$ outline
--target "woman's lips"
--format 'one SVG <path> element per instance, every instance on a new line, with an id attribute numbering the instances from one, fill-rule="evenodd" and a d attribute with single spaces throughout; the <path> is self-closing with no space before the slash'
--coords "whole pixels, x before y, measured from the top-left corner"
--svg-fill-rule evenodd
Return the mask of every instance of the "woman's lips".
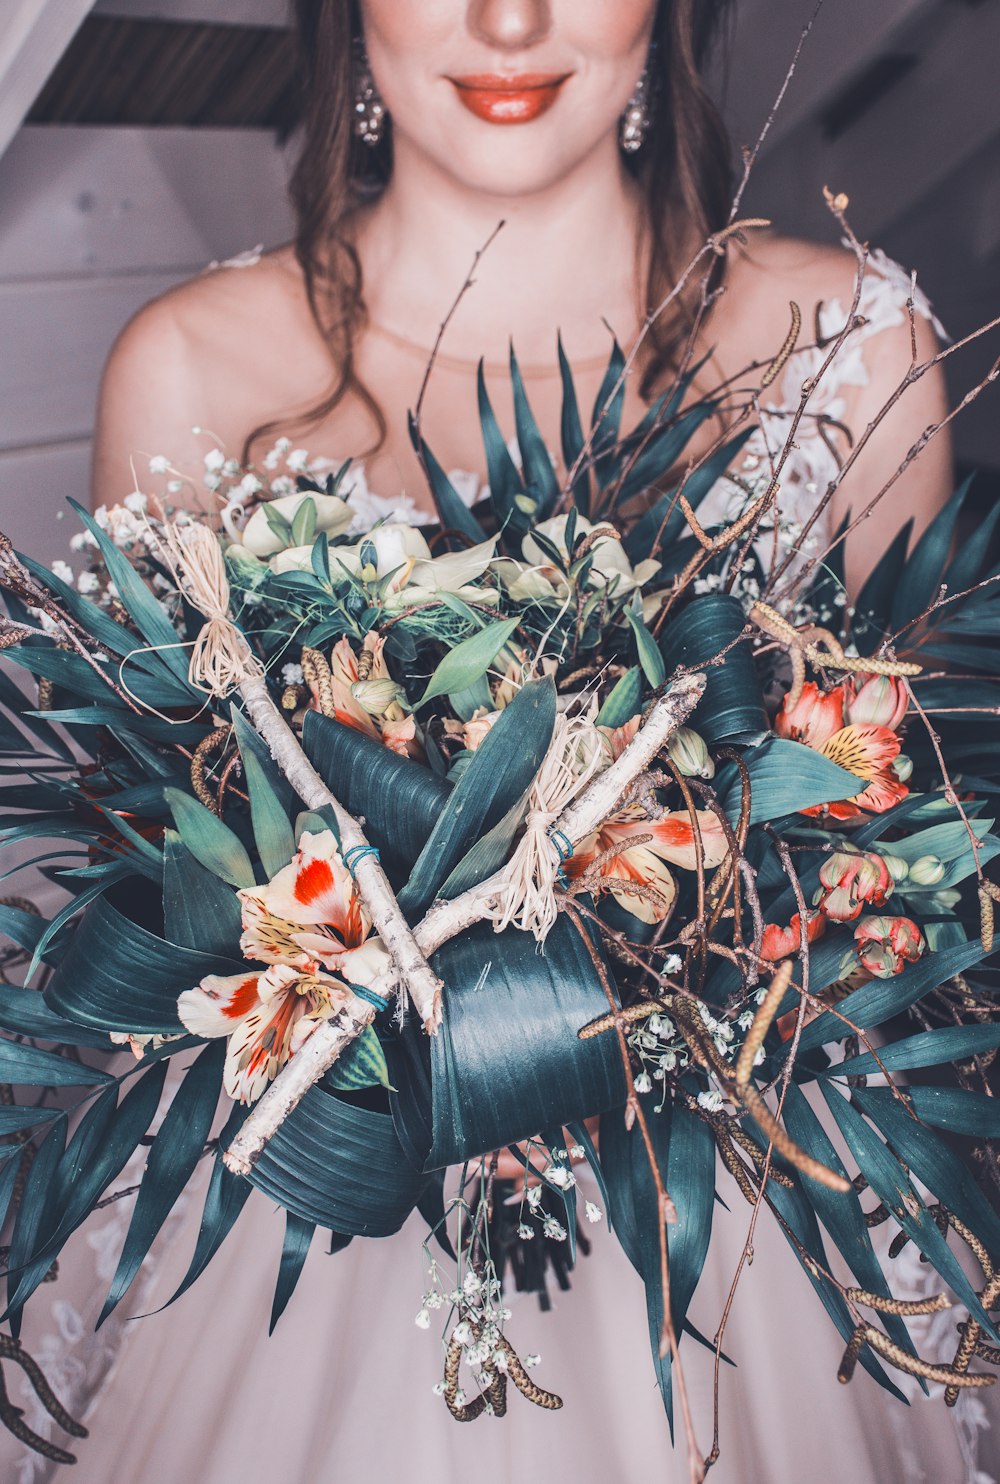
<path id="1" fill-rule="evenodd" d="M 500 75 L 473 75 L 450 78 L 463 105 L 478 118 L 494 124 L 518 124 L 532 121 L 548 110 L 555 102 L 562 84 L 569 78 L 569 73 L 560 75 L 544 74 L 523 74 L 505 77 Z"/>

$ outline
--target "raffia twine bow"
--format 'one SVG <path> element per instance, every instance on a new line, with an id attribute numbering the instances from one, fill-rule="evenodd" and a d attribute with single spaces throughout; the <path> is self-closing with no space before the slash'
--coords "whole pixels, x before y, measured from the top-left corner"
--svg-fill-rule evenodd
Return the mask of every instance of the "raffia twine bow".
<path id="1" fill-rule="evenodd" d="M 206 526 L 196 523 L 180 527 L 168 521 L 163 524 L 162 533 L 156 544 L 159 555 L 169 569 L 180 592 L 206 621 L 194 643 L 189 666 L 189 680 L 193 686 L 214 696 L 224 697 L 250 679 L 259 677 L 264 673 L 245 636 L 229 616 L 230 589 L 221 548 L 215 534 Z"/>
<path id="2" fill-rule="evenodd" d="M 564 856 L 550 833 L 553 825 L 606 762 L 601 735 L 594 723 L 596 698 L 584 712 L 558 714 L 549 747 L 530 789 L 524 833 L 505 870 L 503 884 L 486 914 L 498 932 L 512 925 L 543 940 L 557 918 L 555 887 Z"/>

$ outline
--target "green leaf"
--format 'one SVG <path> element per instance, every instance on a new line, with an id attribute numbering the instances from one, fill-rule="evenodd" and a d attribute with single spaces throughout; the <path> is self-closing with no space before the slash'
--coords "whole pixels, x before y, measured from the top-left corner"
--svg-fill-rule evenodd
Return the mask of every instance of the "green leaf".
<path id="1" fill-rule="evenodd" d="M 92 1086 L 112 1081 L 108 1073 L 52 1051 L 41 1050 L 25 1042 L 15 1042 L 3 1036 L 0 1040 L 0 1083 L 18 1086 Z"/>
<path id="2" fill-rule="evenodd" d="M 709 1125 L 682 1105 L 668 1103 L 657 1113 L 653 1099 L 645 1099 L 646 1115 L 660 1173 L 677 1209 L 678 1223 L 667 1225 L 671 1317 L 677 1333 L 682 1333 L 688 1308 L 703 1269 L 709 1244 L 715 1195 L 715 1144 Z M 623 1110 L 601 1120 L 601 1159 L 608 1188 L 609 1214 L 625 1251 L 645 1283 L 650 1346 L 667 1414 L 673 1428 L 670 1357 L 660 1357 L 659 1346 L 663 1308 L 660 1259 L 658 1201 L 640 1128 L 626 1130 Z"/>
<path id="3" fill-rule="evenodd" d="M 8 1310 L 4 1316 L 15 1338 L 20 1334 L 21 1308 L 12 1309 L 23 1272 L 40 1242 L 52 1191 L 52 1180 L 59 1161 L 63 1153 L 66 1133 L 66 1121 L 60 1118 L 40 1144 L 30 1169 L 14 1222 L 7 1267 Z"/>
<path id="4" fill-rule="evenodd" d="M 804 1028 L 799 1043 L 799 1056 L 832 1041 L 843 1039 L 845 1021 L 865 1031 L 908 1009 L 931 990 L 985 958 L 981 943 L 974 941 L 926 955 L 891 979 L 875 979 L 849 994 L 837 1005 L 837 1014 L 826 1010 Z M 774 1063 L 782 1061 L 789 1050 L 787 1045 L 773 1056 Z"/>
<path id="5" fill-rule="evenodd" d="M 898 1089 L 922 1122 L 951 1133 L 982 1139 L 1000 1139 L 1000 1099 L 982 1093 L 955 1087 L 924 1086 L 920 1084 Z M 889 1089 L 868 1089 L 868 1096 L 879 1101 L 885 1096 L 895 1096 Z"/>
<path id="6" fill-rule="evenodd" d="M 122 603 L 148 644 L 156 650 L 163 663 L 184 685 L 189 697 L 199 695 L 187 682 L 189 655 L 186 649 L 178 645 L 178 637 L 172 623 L 133 566 L 100 527 L 95 519 L 74 499 L 68 501 L 96 540 L 110 576 L 118 590 Z"/>
<path id="7" fill-rule="evenodd" d="M 399 1091 L 391 1096 L 401 1137 L 411 1158 L 429 1169 L 451 1164 L 622 1104 L 625 1086 L 617 1047 L 608 1036 L 579 1040 L 577 1030 L 607 1009 L 607 1002 L 584 943 L 566 917 L 560 916 L 540 952 L 533 936 L 510 929 L 497 936 L 490 925 L 478 925 L 445 945 L 432 960 L 444 982 L 447 1007 L 439 1034 L 428 1039 L 416 1024 L 404 1026 L 399 1044 L 391 1048 L 390 1074 Z M 532 1025 L 533 1056 L 525 1057 L 525 1026 Z"/>
<path id="8" fill-rule="evenodd" d="M 447 899 L 454 898 L 469 888 L 480 883 L 503 865 L 510 855 L 513 844 L 519 833 L 527 811 L 530 788 L 517 800 L 497 824 L 472 845 L 442 885 L 440 895 Z"/>
<path id="9" fill-rule="evenodd" d="M 271 880 L 293 860 L 296 847 L 292 826 L 280 799 L 272 788 L 268 778 L 255 754 L 248 749 L 242 756 L 245 776 L 250 796 L 252 824 L 258 853 L 267 879 Z"/>
<path id="10" fill-rule="evenodd" d="M 268 1333 L 272 1333 L 289 1300 L 301 1274 L 315 1230 L 315 1224 L 304 1220 L 287 1211 L 285 1233 L 276 1288 L 273 1300 Z"/>
<path id="11" fill-rule="evenodd" d="M 802 1180 L 801 1188 L 860 1286 L 869 1292 L 888 1298 L 894 1297 L 873 1247 L 858 1194 L 853 1188 L 846 1192 L 833 1191 L 818 1181 Z M 846 1178 L 850 1178 L 833 1144 L 801 1089 L 793 1081 L 788 1085 L 783 1110 L 784 1120 L 788 1133 L 799 1146 L 830 1169 Z M 887 1313 L 880 1318 L 891 1338 L 912 1355 L 916 1353 L 907 1329 L 901 1318 Z"/>
<path id="12" fill-rule="evenodd" d="M 828 1075 L 875 1075 L 883 1067 L 890 1071 L 910 1070 L 960 1061 L 1000 1047 L 1000 1023 L 944 1027 L 918 1033 L 880 1048 L 877 1055 L 869 1051 L 828 1068 Z"/>
<path id="13" fill-rule="evenodd" d="M 208 974 L 230 975 L 246 970 L 245 961 L 222 958 L 169 942 L 132 921 L 105 896 L 92 904 L 69 940 L 69 947 L 45 991 L 45 1001 L 49 1008 L 77 1023 L 110 1032 L 161 1034 L 183 1034 L 184 1028 L 177 1016 L 177 996 L 196 985 Z"/>
<path id="14" fill-rule="evenodd" d="M 654 689 L 660 687 L 666 679 L 666 670 L 663 659 L 655 640 L 643 622 L 641 617 L 630 610 L 626 610 L 626 616 L 635 636 L 638 656 L 642 670 L 648 682 Z"/>
<path id="15" fill-rule="evenodd" d="M 251 1183 L 300 1218 L 346 1235 L 387 1236 L 398 1231 L 414 1208 L 427 1180 L 407 1161 L 390 1115 L 349 1103 L 315 1084 L 269 1141 L 248 1178 Z"/>
<path id="16" fill-rule="evenodd" d="M 210 810 L 191 796 L 178 789 L 166 788 L 163 794 L 172 811 L 178 833 L 188 850 L 207 870 L 236 888 L 252 887 L 255 883 L 253 868 L 246 850 L 236 835 Z"/>
<path id="17" fill-rule="evenodd" d="M 291 539 L 293 547 L 311 546 L 316 534 L 317 518 L 315 499 L 308 497 L 301 502 L 295 513 L 291 523 Z"/>
<path id="18" fill-rule="evenodd" d="M 888 631 L 893 600 L 905 562 L 906 553 L 913 527 L 912 519 L 904 524 L 883 554 L 862 587 L 856 603 L 859 635 L 865 653 L 873 652 Z"/>
<path id="19" fill-rule="evenodd" d="M 309 710 L 303 725 L 303 747 L 310 761 L 344 807 L 353 814 L 365 816 L 367 837 L 386 857 L 411 868 L 424 847 L 453 789 L 424 766 L 397 754 L 354 729 Z"/>
<path id="20" fill-rule="evenodd" d="M 693 671 L 705 666 L 706 686 L 703 696 L 693 715 L 691 724 L 710 742 L 737 739 L 768 732 L 769 724 L 750 648 L 746 643 L 737 643 L 720 665 L 707 665 L 744 632 L 746 619 L 741 602 L 729 595 L 714 593 L 697 598 L 665 627 L 660 644 L 668 675 L 680 664 Z"/>
<path id="21" fill-rule="evenodd" d="M 487 670 L 519 625 L 520 621 L 517 617 L 494 622 L 461 642 L 448 652 L 438 665 L 417 705 L 422 706 L 435 697 L 462 690 L 474 684 Z"/>
<path id="22" fill-rule="evenodd" d="M 907 1233 L 935 1270 L 955 1291 L 966 1306 L 995 1342 L 1000 1339 L 961 1265 L 929 1213 L 901 1163 L 861 1115 L 830 1082 L 823 1082 L 821 1090 L 859 1167 L 878 1199 L 886 1205 L 901 1228 Z"/>
<path id="23" fill-rule="evenodd" d="M 97 1327 L 107 1319 L 131 1285 L 154 1240 L 195 1169 L 209 1135 L 220 1092 L 226 1042 L 221 1040 L 209 1044 L 198 1056 L 174 1096 L 150 1150 L 123 1250 Z"/>
<path id="24" fill-rule="evenodd" d="M 770 736 L 760 745 L 747 751 L 745 758 L 751 781 L 751 824 L 758 824 L 814 806 L 849 798 L 863 790 L 866 782 L 832 762 L 820 753 L 799 743 Z M 738 820 L 741 795 L 739 781 L 735 779 L 724 800 L 724 807 L 732 822 Z"/>
<path id="25" fill-rule="evenodd" d="M 236 959 L 240 957 L 241 914 L 239 900 L 232 889 L 198 862 L 174 830 L 167 830 L 164 835 L 163 880 L 164 934 L 169 942 L 201 952 Z"/>
<path id="26" fill-rule="evenodd" d="M 916 544 L 895 587 L 890 623 L 893 631 L 899 631 L 926 610 L 938 592 L 953 545 L 956 522 L 972 481 L 971 475 L 933 519 Z"/>
<path id="27" fill-rule="evenodd" d="M 529 404 L 512 342 L 509 356 L 517 439 L 522 462 L 522 477 L 527 495 L 534 499 L 537 505 L 536 520 L 544 519 L 549 515 L 559 495 L 559 487 L 547 445 L 541 435 Z"/>
<path id="28" fill-rule="evenodd" d="M 626 359 L 618 343 L 614 340 L 608 366 L 594 402 L 591 421 L 595 473 L 601 488 L 607 487 L 614 473 L 616 462 L 614 451 L 619 438 L 627 378 L 623 374 Z"/>
<path id="29" fill-rule="evenodd" d="M 615 685 L 600 709 L 596 724 L 614 729 L 624 725 L 642 709 L 643 687 L 642 675 L 639 667 L 632 667 Z"/>
<path id="30" fill-rule="evenodd" d="M 954 1147 L 939 1135 L 916 1120 L 890 1089 L 859 1089 L 854 1090 L 854 1101 L 882 1133 L 907 1169 L 979 1237 L 991 1252 L 1000 1251 L 1000 1218 L 976 1184 L 967 1166 L 955 1156 Z"/>
<path id="31" fill-rule="evenodd" d="M 554 728 L 556 695 L 551 679 L 525 684 L 502 714 L 473 755 L 472 760 L 446 802 L 404 889 L 398 895 L 405 912 L 422 913 L 438 893 L 442 884 L 474 841 L 497 824 L 528 787 L 546 754 Z"/>
<path id="32" fill-rule="evenodd" d="M 13 1134 L 49 1121 L 53 1118 L 62 1116 L 62 1110 L 53 1107 L 8 1105 L 0 1107 L 0 1137 Z"/>
<path id="33" fill-rule="evenodd" d="M 346 1053 L 337 1060 L 326 1075 L 325 1084 L 331 1091 L 352 1091 L 374 1086 L 390 1087 L 388 1068 L 384 1052 L 376 1032 L 370 1025 L 351 1045 Z"/>
<path id="34" fill-rule="evenodd" d="M 557 341 L 562 390 L 561 417 L 561 443 L 563 462 L 567 473 L 572 469 L 584 446 L 584 437 L 581 424 L 579 409 L 571 368 L 559 334 Z M 575 482 L 573 496 L 576 507 L 586 516 L 589 512 L 588 475 L 583 470 Z"/>
<path id="35" fill-rule="evenodd" d="M 510 528 L 509 536 L 518 537 L 528 528 L 528 521 L 516 505 L 517 498 L 523 494 L 523 486 L 520 474 L 511 456 L 495 416 L 485 383 L 484 364 L 481 359 L 477 369 L 477 394 L 481 429 L 487 466 L 487 475 L 491 501 L 499 530 L 504 534 Z"/>
<path id="36" fill-rule="evenodd" d="M 252 1186 L 244 1178 L 229 1171 L 225 1165 L 222 1155 L 248 1114 L 249 1108 L 236 1104 L 219 1138 L 219 1148 L 215 1157 L 195 1248 L 188 1271 L 177 1289 L 162 1307 L 166 1308 L 184 1294 L 202 1273 L 219 1250 L 235 1224 L 252 1190 Z"/>
<path id="37" fill-rule="evenodd" d="M 437 512 L 442 528 L 458 532 L 470 539 L 475 544 L 481 543 L 486 537 L 482 526 L 460 496 L 425 441 L 421 438 L 420 446 Z"/>

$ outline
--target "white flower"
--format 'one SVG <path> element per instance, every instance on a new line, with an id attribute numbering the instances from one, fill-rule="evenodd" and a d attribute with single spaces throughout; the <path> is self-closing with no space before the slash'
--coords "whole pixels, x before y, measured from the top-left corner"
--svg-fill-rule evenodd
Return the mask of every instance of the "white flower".
<path id="1" fill-rule="evenodd" d="M 536 1209 L 540 1206 L 542 1195 L 542 1189 L 538 1186 L 533 1186 L 528 1189 L 526 1193 L 526 1198 L 528 1206 L 532 1209 Z"/>
<path id="2" fill-rule="evenodd" d="M 127 494 L 123 502 L 126 509 L 133 515 L 141 515 L 145 513 L 148 503 L 146 495 L 137 490 Z"/>
<path id="3" fill-rule="evenodd" d="M 284 686 L 300 685 L 304 683 L 304 674 L 301 664 L 293 663 L 283 665 L 281 673 Z"/>
<path id="4" fill-rule="evenodd" d="M 430 1325 L 430 1314 L 426 1307 L 420 1309 L 416 1316 L 414 1321 L 417 1327 L 424 1329 L 428 1329 Z"/>
<path id="5" fill-rule="evenodd" d="M 553 1216 L 549 1215 L 544 1218 L 543 1227 L 544 1234 L 552 1240 L 558 1241 L 562 1241 L 566 1239 L 567 1234 L 566 1230 Z"/>
<path id="6" fill-rule="evenodd" d="M 452 1339 L 463 1346 L 467 1346 L 472 1342 L 473 1338 L 471 1327 L 466 1321 L 461 1321 L 456 1327 L 453 1332 Z"/>
<path id="7" fill-rule="evenodd" d="M 76 582 L 77 590 L 83 595 L 88 595 L 98 591 L 100 584 L 99 579 L 97 575 L 89 571 L 85 571 L 78 575 Z"/>
<path id="8" fill-rule="evenodd" d="M 642 1094 L 650 1092 L 652 1085 L 651 1079 L 647 1073 L 642 1072 L 634 1078 L 635 1092 Z"/>
<path id="9" fill-rule="evenodd" d="M 287 468 L 294 473 L 304 473 L 307 467 L 309 458 L 308 451 L 302 448 L 298 448 L 289 453 L 286 462 Z"/>
<path id="10" fill-rule="evenodd" d="M 183 488 L 183 481 L 177 480 L 172 480 L 167 485 L 167 489 L 168 493 L 175 494 L 180 492 Z"/>
<path id="11" fill-rule="evenodd" d="M 247 473 L 240 482 L 238 488 L 243 495 L 250 495 L 259 491 L 264 487 L 257 476 L 251 473 Z"/>
<path id="12" fill-rule="evenodd" d="M 577 1183 L 571 1170 L 564 1165 L 550 1165 L 545 1172 L 545 1176 L 550 1183 L 560 1189 L 568 1189 Z"/>
<path id="13" fill-rule="evenodd" d="M 523 1222 L 519 1223 L 517 1234 L 519 1238 L 524 1241 L 533 1240 L 535 1235 L 534 1229 L 528 1223 Z"/>
<path id="14" fill-rule="evenodd" d="M 578 1161 L 585 1159 L 586 1153 L 584 1146 L 579 1144 L 575 1144 L 570 1146 L 568 1153 L 571 1160 Z"/>
<path id="15" fill-rule="evenodd" d="M 204 485 L 211 491 L 216 491 L 220 489 L 222 483 L 222 479 L 218 474 L 212 473 L 206 473 L 203 479 Z"/>
<path id="16" fill-rule="evenodd" d="M 523 1361 L 526 1368 L 533 1368 L 537 1366 L 541 1363 L 541 1358 L 539 1354 L 528 1354 L 524 1356 Z"/>
<path id="17" fill-rule="evenodd" d="M 74 574 L 72 569 L 68 563 L 61 559 L 57 559 L 52 562 L 51 567 L 52 574 L 57 578 L 66 583 L 72 584 L 74 578 Z"/>
<path id="18" fill-rule="evenodd" d="M 287 494 L 294 494 L 297 488 L 295 482 L 290 476 L 284 475 L 275 478 L 271 483 L 271 491 L 273 496 L 279 496 Z"/>
<path id="19" fill-rule="evenodd" d="M 98 546 L 96 539 L 90 530 L 86 530 L 75 534 L 70 538 L 69 545 L 72 552 L 81 552 L 90 548 Z"/>
<path id="20" fill-rule="evenodd" d="M 215 448 L 204 456 L 204 463 L 206 471 L 210 473 L 215 473 L 221 470 L 224 466 L 226 461 L 225 456 L 222 450 Z"/>
<path id="21" fill-rule="evenodd" d="M 170 467 L 170 463 L 167 457 L 161 454 L 151 457 L 149 461 L 149 473 L 156 475 L 163 475 L 169 472 Z"/>
<path id="22" fill-rule="evenodd" d="M 668 975 L 679 973 L 683 966 L 682 958 L 676 954 L 671 954 L 665 960 L 663 966 L 663 973 Z"/>
<path id="23" fill-rule="evenodd" d="M 647 583 L 660 569 L 660 563 L 646 558 L 633 567 L 615 530 L 610 526 L 594 527 L 589 520 L 577 513 L 576 522 L 577 537 L 590 535 L 595 529 L 606 530 L 608 534 L 600 534 L 589 549 L 593 562 L 586 582 L 589 589 L 607 588 L 620 597 Z M 533 532 L 529 532 L 522 541 L 522 563 L 505 558 L 496 564 L 497 573 L 514 601 L 565 599 L 569 591 L 567 579 L 535 539 Z M 571 562 L 566 543 L 568 515 L 564 514 L 540 522 L 535 530 L 557 548 L 566 566 Z"/>
<path id="24" fill-rule="evenodd" d="M 496 537 L 471 548 L 434 557 L 420 531 L 403 522 L 386 522 L 355 543 L 337 547 L 330 552 L 331 570 L 335 581 L 339 570 L 359 577 L 364 581 L 383 580 L 392 576 L 383 595 L 383 604 L 390 611 L 434 601 L 444 591 L 480 602 L 495 600 L 493 590 L 471 586 L 486 572 L 494 556 Z M 274 571 L 290 570 L 301 564 L 302 552 L 293 550 L 281 554 L 271 565 Z"/>
<path id="25" fill-rule="evenodd" d="M 603 1211 L 593 1202 L 588 1200 L 585 1204 L 585 1216 L 587 1221 L 592 1224 L 600 1222 L 603 1218 Z"/>
<path id="26" fill-rule="evenodd" d="M 723 1105 L 723 1099 L 720 1091 L 716 1088 L 711 1088 L 698 1094 L 697 1101 L 700 1106 L 707 1111 L 717 1111 L 721 1109 Z"/>
<path id="27" fill-rule="evenodd" d="M 268 521 L 265 508 L 280 516 L 291 525 L 299 509 L 307 499 L 312 501 L 316 512 L 316 531 L 335 536 L 344 532 L 350 524 L 351 512 L 342 499 L 315 492 L 298 492 L 273 499 L 253 512 L 242 534 L 242 546 L 260 560 L 280 554 L 281 562 L 271 563 L 274 571 L 284 571 L 310 567 L 311 545 L 288 550 L 281 536 L 274 531 Z"/>

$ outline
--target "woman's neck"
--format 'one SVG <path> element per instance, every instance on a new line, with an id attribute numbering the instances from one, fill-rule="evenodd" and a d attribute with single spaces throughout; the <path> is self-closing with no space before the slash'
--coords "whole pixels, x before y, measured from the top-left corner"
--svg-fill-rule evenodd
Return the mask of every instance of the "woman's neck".
<path id="1" fill-rule="evenodd" d="M 555 357 L 554 332 L 560 329 L 571 360 L 607 352 L 609 323 L 621 340 L 629 341 L 638 326 L 641 298 L 637 243 L 641 240 L 642 204 L 639 190 L 623 167 L 614 141 L 609 141 L 575 171 L 544 192 L 508 199 L 468 189 L 402 145 L 397 151 L 392 178 L 380 199 L 363 213 L 357 226 L 357 242 L 365 270 L 365 297 L 372 320 L 416 342 L 431 345 L 443 319 L 469 273 L 475 255 L 503 220 L 503 227 L 476 266 L 474 286 L 464 295 L 449 326 L 445 347 L 452 355 L 503 360 L 510 337 L 524 362 L 543 363 Z"/>

